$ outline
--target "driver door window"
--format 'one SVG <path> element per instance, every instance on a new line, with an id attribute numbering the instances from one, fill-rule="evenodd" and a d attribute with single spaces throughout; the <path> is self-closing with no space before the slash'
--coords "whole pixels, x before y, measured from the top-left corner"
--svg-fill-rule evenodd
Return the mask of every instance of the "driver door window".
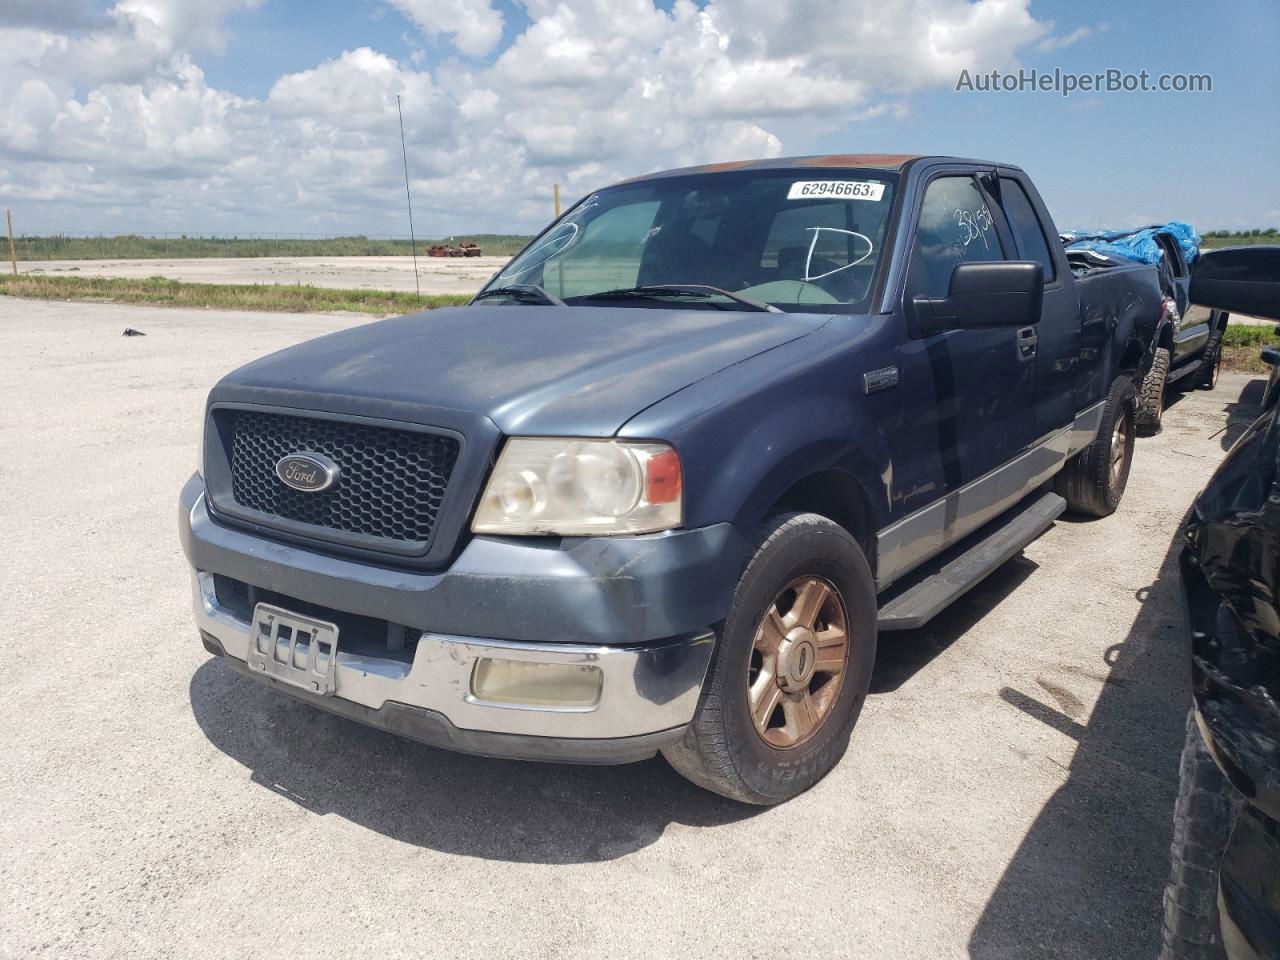
<path id="1" fill-rule="evenodd" d="M 922 205 L 912 259 L 916 293 L 934 299 L 946 298 L 952 271 L 958 263 L 997 261 L 1006 259 L 987 201 L 973 176 L 939 178 L 928 184 Z"/>

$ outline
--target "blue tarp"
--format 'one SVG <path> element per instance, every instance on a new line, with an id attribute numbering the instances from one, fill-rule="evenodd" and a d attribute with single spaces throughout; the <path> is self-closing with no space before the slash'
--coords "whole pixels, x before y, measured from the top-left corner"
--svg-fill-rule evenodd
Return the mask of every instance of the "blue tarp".
<path id="1" fill-rule="evenodd" d="M 1162 255 L 1161 249 L 1154 237 L 1160 233 L 1168 233 L 1175 238 L 1182 250 L 1185 259 L 1189 265 L 1198 257 L 1200 236 L 1189 224 L 1177 220 L 1162 224 L 1152 225 L 1134 230 L 1090 232 L 1078 231 L 1062 234 L 1068 250 L 1089 250 L 1104 254 L 1151 264 L 1158 264 Z"/>

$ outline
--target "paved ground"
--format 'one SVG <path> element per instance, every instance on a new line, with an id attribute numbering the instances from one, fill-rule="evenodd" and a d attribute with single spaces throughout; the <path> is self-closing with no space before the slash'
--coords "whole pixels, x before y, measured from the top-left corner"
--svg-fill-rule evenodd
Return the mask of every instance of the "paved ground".
<path id="1" fill-rule="evenodd" d="M 189 282 L 233 284 L 237 283 L 304 284 L 330 288 L 413 291 L 415 287 L 413 259 L 407 256 L 371 257 L 215 258 L 179 259 L 26 261 L 19 267 L 23 273 L 42 273 L 53 275 L 120 277 L 137 279 L 158 276 Z M 505 257 L 437 258 L 418 256 L 419 280 L 422 294 L 472 294 L 509 259 Z"/>
<path id="2" fill-rule="evenodd" d="M 66 957 L 636 957 L 1149 958 L 1154 955 L 1187 688 L 1187 661 L 1171 553 L 1177 522 L 1245 420 L 1259 383 L 1228 374 L 1214 393 L 1188 393 L 1172 406 L 1162 436 L 1142 442 L 1123 509 L 1105 522 L 1061 523 L 928 629 L 885 639 L 873 691 L 848 757 L 817 789 L 780 809 L 748 809 L 697 791 L 658 760 L 622 768 L 539 766 L 453 756 L 312 711 L 242 680 L 200 648 L 188 611 L 188 579 L 175 532 L 176 493 L 192 467 L 202 396 L 222 371 L 271 349 L 357 321 L 329 316 L 261 315 L 0 300 L 0 724 L 0 955 Z M 144 339 L 119 336 L 126 324 L 146 331 Z"/>

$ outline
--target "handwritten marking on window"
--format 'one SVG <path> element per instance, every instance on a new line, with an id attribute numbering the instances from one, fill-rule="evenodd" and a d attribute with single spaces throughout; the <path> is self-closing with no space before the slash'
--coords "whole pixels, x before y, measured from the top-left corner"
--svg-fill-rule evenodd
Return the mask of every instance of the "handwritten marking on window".
<path id="1" fill-rule="evenodd" d="M 810 281 L 823 278 L 860 264 L 868 258 L 873 251 L 873 242 L 863 234 L 853 231 L 830 227 L 812 227 L 806 229 L 814 233 L 807 253 L 803 280 Z M 810 272 L 819 236 L 824 231 L 828 231 L 854 237 L 860 240 L 866 244 L 866 251 L 860 256 L 843 266 L 815 275 Z"/>
<path id="2" fill-rule="evenodd" d="M 960 243 L 966 247 L 976 240 L 982 240 L 985 249 L 989 249 L 990 245 L 988 236 L 993 228 L 993 219 L 988 207 L 983 203 L 980 208 L 974 210 L 956 209 L 955 214 L 957 223 L 960 229 Z"/>

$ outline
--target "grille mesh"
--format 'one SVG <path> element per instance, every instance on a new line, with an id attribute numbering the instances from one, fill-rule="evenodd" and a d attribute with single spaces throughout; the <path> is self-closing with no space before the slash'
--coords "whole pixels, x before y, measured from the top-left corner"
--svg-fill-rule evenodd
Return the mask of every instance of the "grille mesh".
<path id="1" fill-rule="evenodd" d="M 233 418 L 231 452 L 232 496 L 239 506 L 316 527 L 406 543 L 424 543 L 429 540 L 445 490 L 458 455 L 459 443 L 452 437 L 362 424 L 250 411 L 228 411 Z M 331 489 L 319 492 L 299 492 L 288 487 L 276 476 L 275 465 L 283 456 L 304 451 L 323 454 L 339 465 L 339 478 Z"/>

